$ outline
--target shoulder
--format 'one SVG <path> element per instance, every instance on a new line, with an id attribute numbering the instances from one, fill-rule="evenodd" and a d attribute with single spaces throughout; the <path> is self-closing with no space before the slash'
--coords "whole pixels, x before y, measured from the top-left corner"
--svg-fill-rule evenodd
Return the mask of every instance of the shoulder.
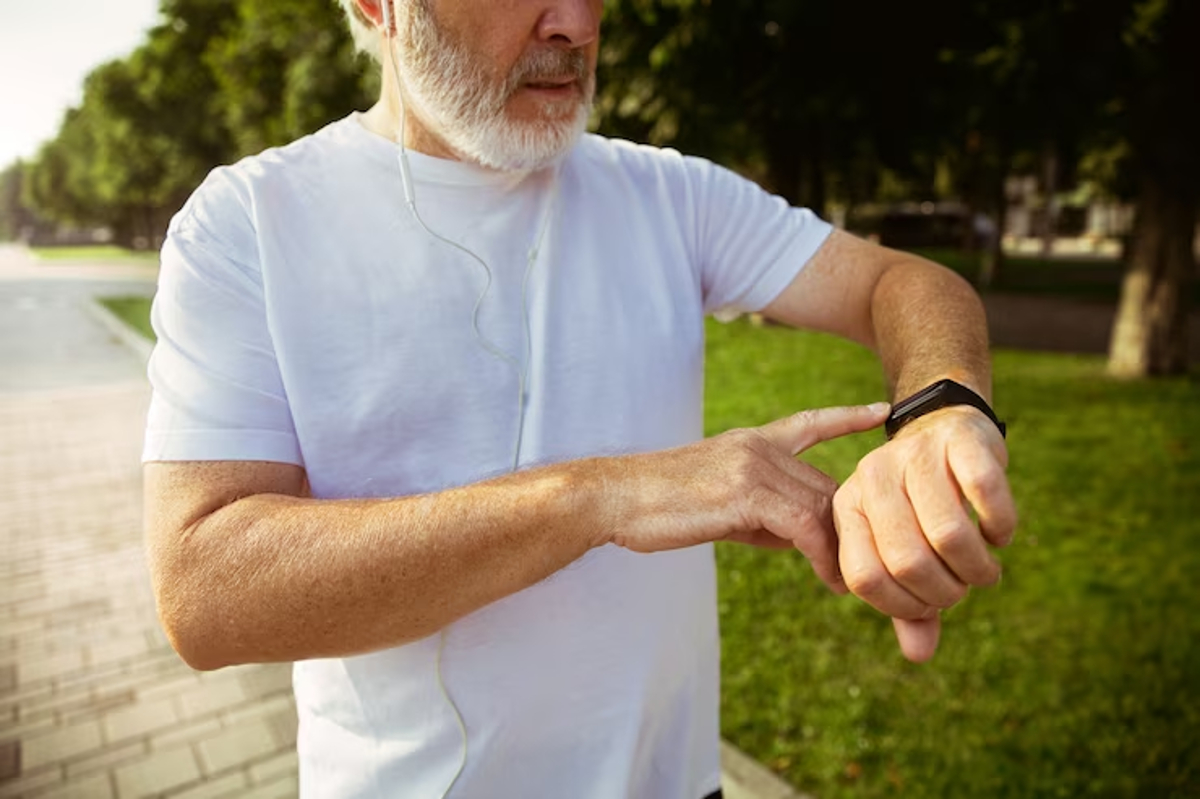
<path id="1" fill-rule="evenodd" d="M 667 176 L 682 177 L 691 171 L 712 164 L 704 159 L 684 155 L 675 149 L 632 142 L 628 140 L 609 138 L 594 134 L 587 134 L 580 140 L 571 157 L 575 164 L 583 168 L 614 170 L 635 177 L 660 177 Z"/>
<path id="2" fill-rule="evenodd" d="M 644 188 L 654 184 L 665 185 L 676 191 L 682 191 L 691 194 L 697 191 L 706 192 L 715 184 L 757 184 L 703 157 L 682 154 L 678 150 L 589 134 L 583 137 L 573 152 L 571 158 L 577 168 L 585 172 L 606 174 L 611 177 L 620 176 Z M 588 178 L 598 177 L 589 173 Z"/>
<path id="3" fill-rule="evenodd" d="M 235 163 L 214 168 L 191 196 L 172 223 L 172 229 L 189 224 L 203 223 L 207 218 L 232 214 L 253 217 L 258 204 L 275 192 L 295 189 L 299 185 L 327 180 L 339 173 L 349 159 L 361 157 L 350 126 L 357 125 L 352 117 L 347 117 L 283 146 L 269 148 L 259 153 L 242 158 Z"/>

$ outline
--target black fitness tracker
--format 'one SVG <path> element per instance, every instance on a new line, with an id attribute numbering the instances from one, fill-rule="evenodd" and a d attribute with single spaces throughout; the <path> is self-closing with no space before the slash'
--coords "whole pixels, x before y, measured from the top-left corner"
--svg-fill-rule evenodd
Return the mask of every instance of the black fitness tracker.
<path id="1" fill-rule="evenodd" d="M 966 405 L 977 408 L 996 424 L 1002 436 L 1006 437 L 1006 424 L 999 420 L 989 404 L 978 394 L 965 386 L 946 378 L 926 388 L 914 395 L 895 404 L 885 426 L 886 433 L 889 440 L 903 427 L 910 422 L 929 413 L 949 406 Z"/>

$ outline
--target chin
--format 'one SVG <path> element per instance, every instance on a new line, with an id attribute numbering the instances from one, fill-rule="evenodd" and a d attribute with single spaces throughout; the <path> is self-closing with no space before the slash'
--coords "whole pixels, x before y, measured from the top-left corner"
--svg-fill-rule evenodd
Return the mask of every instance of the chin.
<path id="1" fill-rule="evenodd" d="M 549 166 L 571 150 L 586 130 L 589 113 L 587 106 L 576 104 L 573 111 L 566 113 L 556 102 L 553 114 L 534 121 L 505 120 L 489 126 L 470 141 L 460 141 L 457 148 L 468 158 L 486 167 L 500 171 L 531 171 Z"/>

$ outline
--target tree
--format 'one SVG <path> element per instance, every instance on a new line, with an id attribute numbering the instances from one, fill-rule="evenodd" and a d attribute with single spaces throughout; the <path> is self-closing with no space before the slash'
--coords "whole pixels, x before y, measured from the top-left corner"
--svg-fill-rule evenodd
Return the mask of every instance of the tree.
<path id="1" fill-rule="evenodd" d="M 18 159 L 0 173 L 0 241 L 7 240 L 27 241 L 43 236 L 52 231 L 52 225 L 26 204 L 24 197 L 24 187 L 28 179 L 28 164 Z"/>
<path id="2" fill-rule="evenodd" d="M 27 194 L 47 215 L 62 221 L 110 226 L 118 242 L 134 246 L 156 246 L 170 217 L 213 167 L 302 135 L 369 102 L 376 89 L 355 56 L 337 7 L 328 0 L 285 0 L 268 4 L 246 0 L 163 0 L 162 23 L 150 31 L 146 41 L 127 58 L 107 63 L 88 75 L 81 106 L 68 112 L 56 139 L 46 145 L 32 167 L 32 185 Z"/>
<path id="3" fill-rule="evenodd" d="M 1109 372 L 1122 378 L 1183 373 L 1187 368 L 1188 287 L 1196 269 L 1194 249 L 1200 201 L 1200 115 L 1196 106 L 1200 91 L 1200 50 L 1195 43 L 1200 30 L 1200 5 L 1191 0 L 1143 0 L 1133 3 L 1123 39 L 1126 50 L 1125 75 L 1113 100 L 1114 123 L 1125 135 L 1129 144 L 1127 166 L 1136 184 L 1138 214 L 1110 351 Z"/>
<path id="4" fill-rule="evenodd" d="M 287 143 L 355 110 L 371 105 L 380 93 L 377 71 L 365 69 L 365 56 L 356 56 L 339 7 L 330 0 L 281 0 L 267 4 L 254 0 L 236 0 L 236 21 L 208 48 L 205 58 L 219 89 L 218 111 L 238 152 L 245 154 Z"/>

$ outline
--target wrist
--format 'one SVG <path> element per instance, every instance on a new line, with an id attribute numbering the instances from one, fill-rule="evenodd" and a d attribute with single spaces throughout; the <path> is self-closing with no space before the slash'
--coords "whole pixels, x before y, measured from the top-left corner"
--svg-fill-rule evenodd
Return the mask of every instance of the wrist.
<path id="1" fill-rule="evenodd" d="M 605 546 L 613 542 L 621 525 L 621 509 L 625 504 L 620 495 L 620 469 L 616 458 L 600 458 L 596 457 L 570 462 L 567 466 L 561 490 L 567 506 L 566 514 L 577 523 L 571 525 L 580 537 L 580 542 L 588 551 Z"/>
<path id="2" fill-rule="evenodd" d="M 894 404 L 892 413 L 885 425 L 888 438 L 892 439 L 904 428 L 920 420 L 946 410 L 967 408 L 982 415 L 998 429 L 1002 436 L 1006 436 L 1006 426 L 997 416 L 986 399 L 971 387 L 950 379 L 941 379 L 917 392 L 899 400 Z"/>

